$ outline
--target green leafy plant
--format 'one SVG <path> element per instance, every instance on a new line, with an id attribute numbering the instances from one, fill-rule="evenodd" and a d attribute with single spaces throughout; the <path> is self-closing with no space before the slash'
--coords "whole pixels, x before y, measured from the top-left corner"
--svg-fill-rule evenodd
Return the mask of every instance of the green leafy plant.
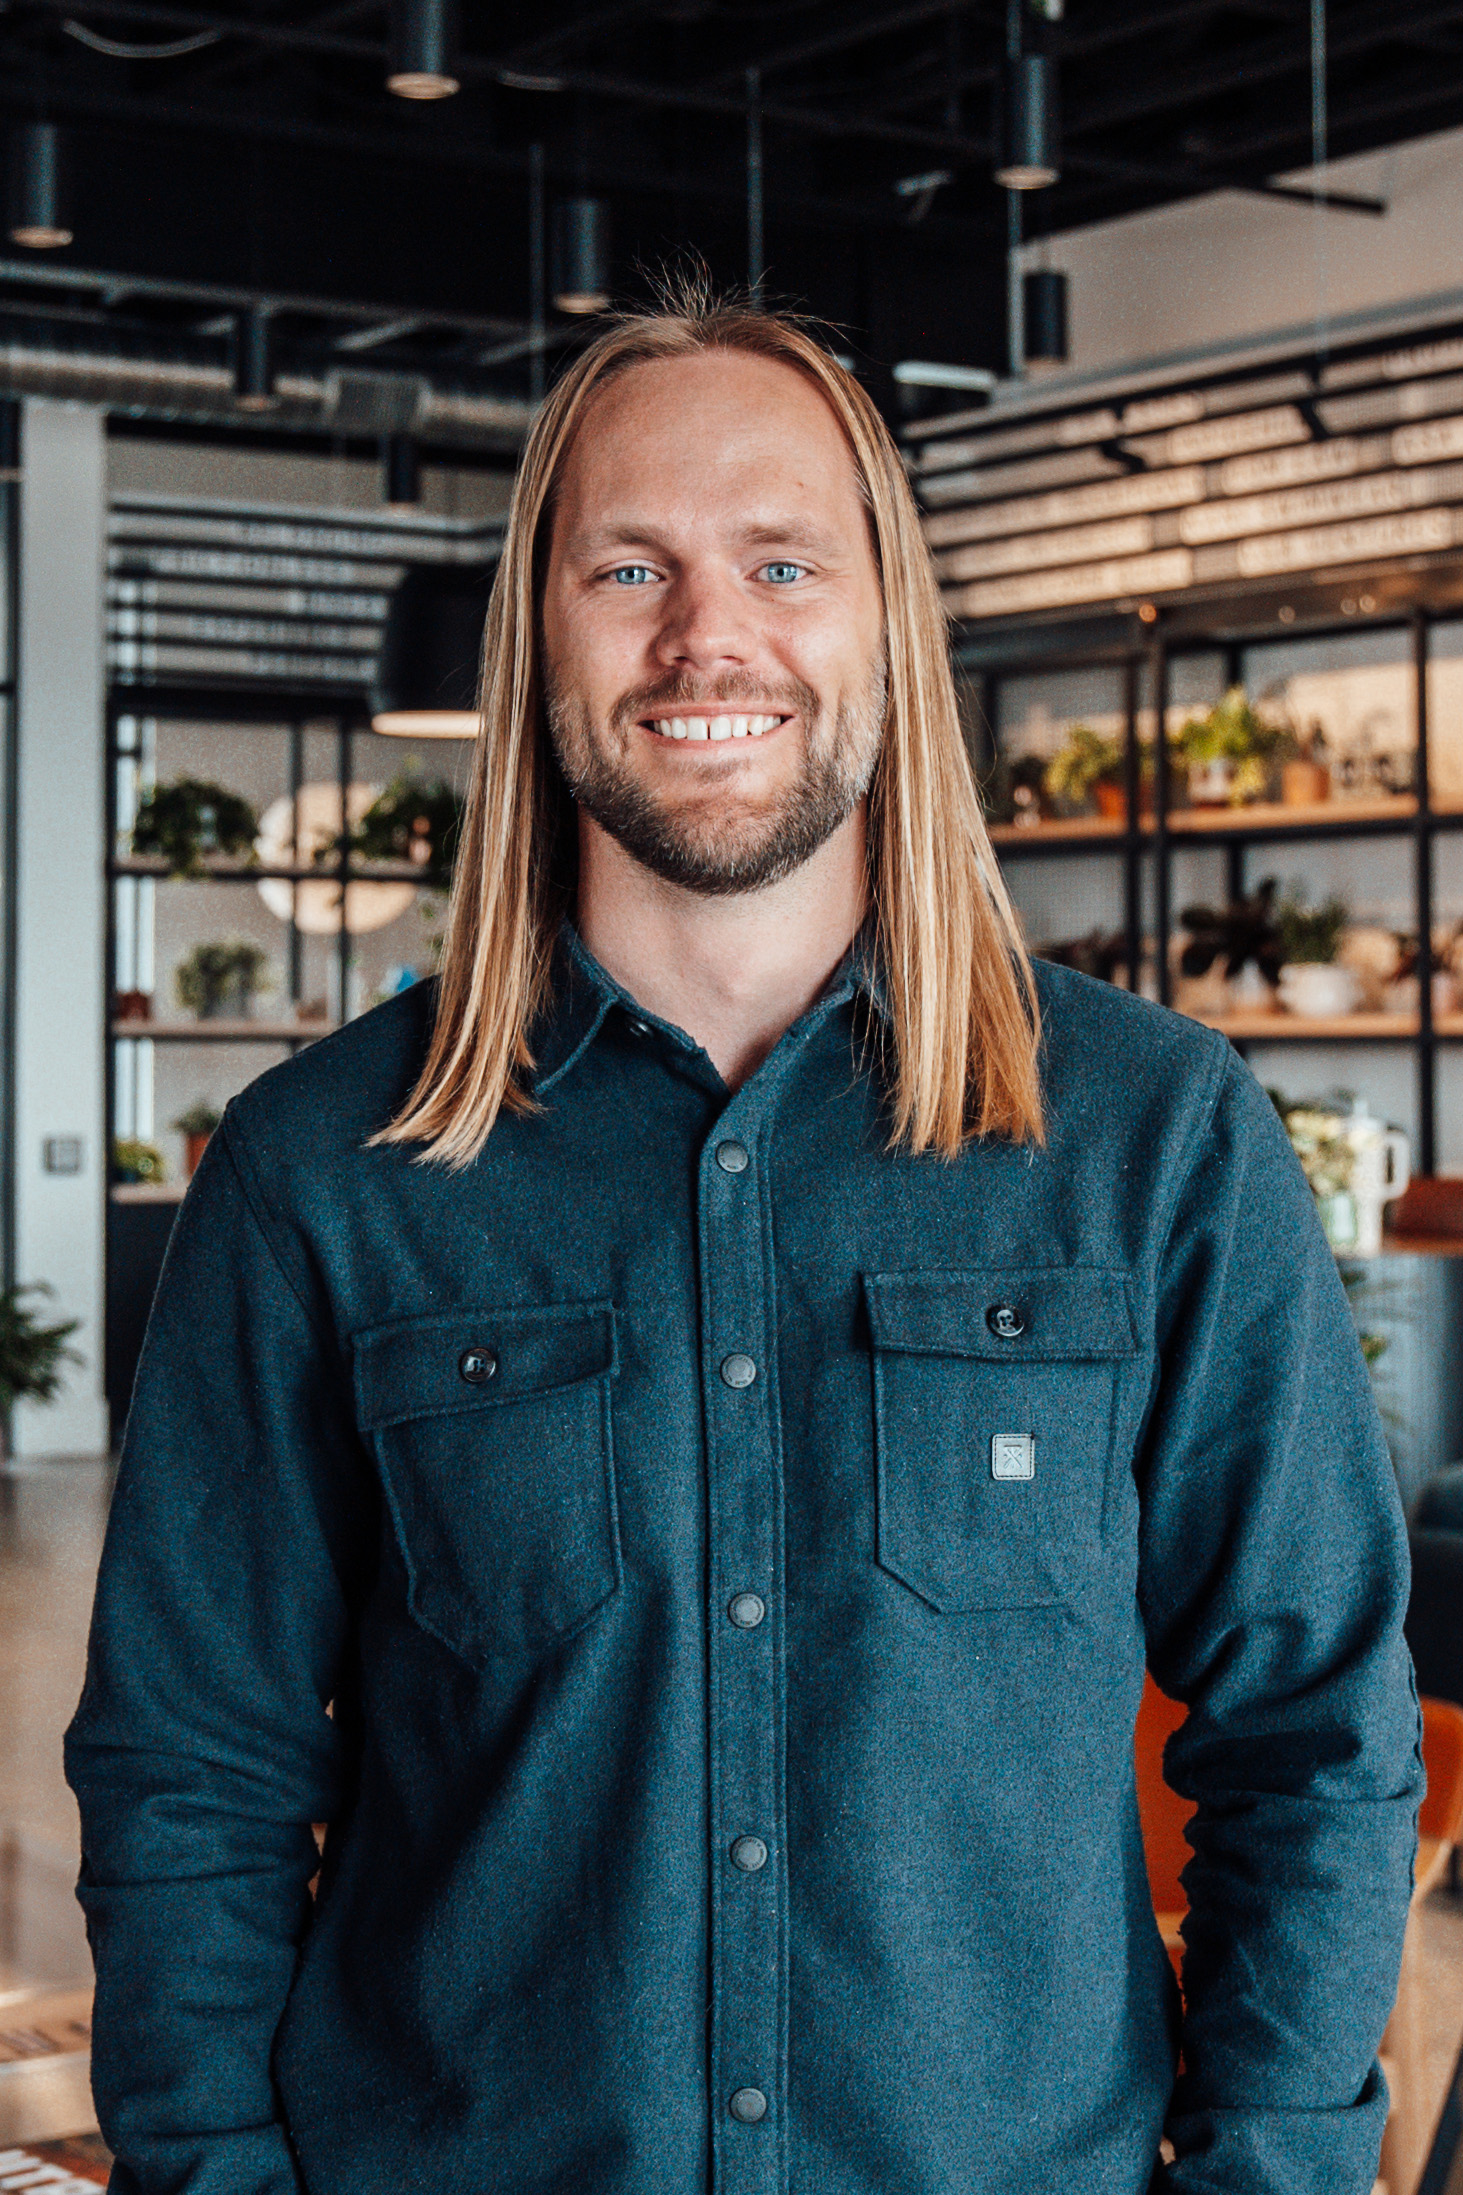
<path id="1" fill-rule="evenodd" d="M 188 1108 L 171 1123 L 174 1131 L 187 1137 L 211 1135 L 219 1125 L 222 1117 L 221 1113 L 206 1101 L 200 1099 Z"/>
<path id="2" fill-rule="evenodd" d="M 1051 800 L 1063 800 L 1079 805 L 1086 801 L 1098 782 L 1120 782 L 1123 768 L 1123 748 L 1119 741 L 1100 734 L 1084 723 L 1078 722 L 1071 726 L 1064 744 L 1047 764 L 1043 777 L 1043 789 Z"/>
<path id="3" fill-rule="evenodd" d="M 53 1293 L 42 1283 L 0 1288 L 0 1412 L 8 1413 L 16 1401 L 24 1397 L 44 1403 L 54 1398 L 60 1383 L 61 1369 L 66 1362 L 81 1363 L 79 1355 L 65 1345 L 79 1322 L 73 1319 L 44 1325 L 24 1299 Z"/>
<path id="4" fill-rule="evenodd" d="M 150 1142 L 135 1138 L 119 1137 L 114 1140 L 112 1150 L 112 1169 L 115 1180 L 129 1184 L 160 1183 L 166 1178 L 166 1168 L 162 1153 Z"/>
<path id="5" fill-rule="evenodd" d="M 1264 795 L 1271 766 L 1283 753 L 1294 749 L 1294 736 L 1286 724 L 1262 716 L 1251 703 L 1242 684 L 1230 687 L 1221 700 L 1208 710 L 1190 717 L 1169 739 L 1175 759 L 1188 766 L 1202 767 L 1226 761 L 1233 766 L 1228 798 L 1230 805 L 1241 805 Z"/>
<path id="6" fill-rule="evenodd" d="M 252 864 L 257 858 L 254 843 L 258 828 L 257 814 L 247 801 L 218 783 L 185 777 L 149 789 L 142 799 L 131 834 L 132 851 L 138 856 L 162 856 L 174 876 L 195 877 L 206 873 L 206 857 L 213 855 L 244 856 Z"/>
<path id="7" fill-rule="evenodd" d="M 1333 895 L 1314 908 L 1305 908 L 1295 896 L 1283 900 L 1276 909 L 1275 921 L 1286 963 L 1334 963 L 1350 913 L 1345 902 Z"/>
<path id="8" fill-rule="evenodd" d="M 412 761 L 378 796 L 349 835 L 350 852 L 363 862 L 408 862 L 422 870 L 424 880 L 444 884 L 451 876 L 464 803 L 453 787 L 443 780 L 423 778 Z M 327 866 L 337 858 L 336 847 L 317 852 L 316 860 Z"/>
<path id="9" fill-rule="evenodd" d="M 1267 1091 L 1280 1117 L 1314 1195 L 1321 1200 L 1350 1191 L 1356 1155 L 1354 1146 L 1342 1132 L 1341 1119 L 1334 1108 L 1317 1102 L 1290 1100 L 1274 1088 Z"/>
<path id="10" fill-rule="evenodd" d="M 216 1016 L 224 1004 L 234 998 L 244 1007 L 252 996 L 267 987 L 268 954 L 254 942 L 240 938 L 199 943 L 176 967 L 175 982 L 179 1003 L 202 1018 Z"/>
<path id="11" fill-rule="evenodd" d="M 1200 978 L 1208 973 L 1217 959 L 1223 958 L 1225 975 L 1235 977 L 1247 962 L 1253 962 L 1268 982 L 1277 983 L 1285 955 L 1274 910 L 1275 878 L 1264 879 L 1251 896 L 1239 898 L 1219 910 L 1198 904 L 1182 910 L 1179 923 L 1190 934 L 1180 959 L 1180 971 L 1185 977 Z"/>

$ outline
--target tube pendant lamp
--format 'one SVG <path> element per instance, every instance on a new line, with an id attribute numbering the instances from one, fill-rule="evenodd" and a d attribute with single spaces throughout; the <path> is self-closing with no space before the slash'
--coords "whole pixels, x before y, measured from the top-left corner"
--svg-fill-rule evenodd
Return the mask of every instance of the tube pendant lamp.
<path id="1" fill-rule="evenodd" d="M 66 146 L 63 134 L 54 123 L 42 121 L 21 125 L 12 139 L 9 214 L 9 235 L 16 244 L 35 250 L 55 249 L 71 244 L 74 234 L 66 209 Z"/>
<path id="2" fill-rule="evenodd" d="M 1024 355 L 1028 367 L 1049 368 L 1065 363 L 1068 358 L 1068 287 L 1066 274 L 1048 267 L 1026 272 L 1023 283 L 1024 333 Z"/>
<path id="3" fill-rule="evenodd" d="M 997 160 L 993 179 L 1005 189 L 1023 191 L 1046 188 L 1060 180 L 1059 135 L 1055 66 L 1047 54 L 1028 50 L 1008 59 L 1003 66 L 997 120 Z"/>
<path id="4" fill-rule="evenodd" d="M 604 200 L 578 195 L 558 203 L 554 209 L 552 267 L 552 296 L 555 307 L 568 315 L 591 315 L 605 310 L 610 302 L 609 277 L 609 208 Z"/>
<path id="5" fill-rule="evenodd" d="M 431 101 L 451 96 L 460 88 L 456 72 L 457 28 L 455 0 L 392 0 L 390 19 L 390 54 L 386 88 L 397 96 L 418 101 Z"/>
<path id="6" fill-rule="evenodd" d="M 421 738 L 473 738 L 478 733 L 477 686 L 484 627 L 495 562 L 476 565 L 411 565 L 392 594 L 372 696 L 372 729 L 386 735 Z"/>

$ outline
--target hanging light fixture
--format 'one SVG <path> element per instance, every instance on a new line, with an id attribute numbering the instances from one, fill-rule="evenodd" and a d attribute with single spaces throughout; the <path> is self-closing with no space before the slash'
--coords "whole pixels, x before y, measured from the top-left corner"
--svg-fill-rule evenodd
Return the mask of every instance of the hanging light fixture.
<path id="1" fill-rule="evenodd" d="M 1025 51 L 1008 56 L 1002 70 L 996 131 L 997 153 L 994 180 L 1005 189 L 1020 191 L 1040 190 L 1058 182 L 1060 173 L 1057 89 L 1054 63 L 1045 52 Z"/>
<path id="2" fill-rule="evenodd" d="M 74 234 L 66 209 L 66 141 L 54 123 L 42 121 L 22 125 L 15 133 L 12 144 L 9 232 L 12 242 L 37 251 L 70 245 Z"/>
<path id="3" fill-rule="evenodd" d="M 552 297 L 556 309 L 572 315 L 590 315 L 606 310 L 610 301 L 608 281 L 609 247 L 609 207 L 604 200 L 586 196 L 577 196 L 558 202 L 554 209 L 552 267 Z"/>
<path id="4" fill-rule="evenodd" d="M 409 567 L 392 595 L 372 695 L 372 730 L 401 737 L 463 739 L 478 734 L 477 683 L 484 627 L 495 562 L 471 566 L 416 565 Z"/>
<path id="5" fill-rule="evenodd" d="M 387 89 L 399 97 L 420 101 L 430 101 L 452 96 L 460 87 L 456 69 L 457 29 L 455 0 L 392 0 L 390 23 L 390 47 Z"/>
<path id="6" fill-rule="evenodd" d="M 1068 361 L 1068 283 L 1066 273 L 1048 268 L 1038 268 L 1025 273 L 1023 285 L 1024 335 L 1024 358 L 1028 368 L 1050 369 Z"/>
<path id="7" fill-rule="evenodd" d="M 389 508 L 410 509 L 420 504 L 421 492 L 420 450 L 416 438 L 408 432 L 396 431 L 385 436 L 383 447 L 384 501 Z"/>
<path id="8" fill-rule="evenodd" d="M 235 315 L 233 338 L 233 366 L 235 399 L 241 409 L 252 412 L 272 410 L 278 401 L 274 386 L 274 353 L 273 316 L 267 307 L 256 303 Z"/>

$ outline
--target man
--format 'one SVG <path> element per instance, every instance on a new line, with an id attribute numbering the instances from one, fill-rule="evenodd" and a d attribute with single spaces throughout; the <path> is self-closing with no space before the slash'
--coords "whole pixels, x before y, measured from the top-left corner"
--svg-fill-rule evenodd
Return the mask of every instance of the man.
<path id="1" fill-rule="evenodd" d="M 1386 2107 L 1374 2053 L 1396 1980 L 1418 1781 L 1397 1500 L 1335 1268 L 1272 1108 L 1218 1036 L 1070 973 L 1030 974 L 985 836 L 958 726 L 937 596 L 898 458 L 858 386 L 793 323 L 695 300 L 602 333 L 550 396 L 527 450 L 485 642 L 484 720 L 440 987 L 419 987 L 264 1078 L 232 1105 L 180 1216 L 128 1431 L 69 1766 L 85 1825 L 82 1891 L 98 1965 L 94 2083 L 122 2194 L 775 2195 L 1144 2195 L 1363 2195 Z M 1169 1772 L 1197 1800 L 1183 2019 L 1150 1906 L 1134 1797 L 1133 1728 L 1145 1661 L 1190 1709 Z"/>

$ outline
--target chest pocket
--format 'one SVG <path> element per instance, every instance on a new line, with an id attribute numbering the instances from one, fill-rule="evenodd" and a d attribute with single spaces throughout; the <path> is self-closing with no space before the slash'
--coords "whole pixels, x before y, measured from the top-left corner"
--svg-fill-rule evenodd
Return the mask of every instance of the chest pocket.
<path id="1" fill-rule="evenodd" d="M 879 1564 L 940 1612 L 960 1612 L 1049 1605 L 1070 1599 L 1091 1576 L 1100 1555 L 1105 1489 L 1114 1440 L 1120 1366 L 1138 1353 L 1124 1275 L 1099 1269 L 989 1268 L 980 1271 L 866 1275 L 864 1283 L 874 1354 Z"/>
<path id="2" fill-rule="evenodd" d="M 609 1386 L 617 1368 L 614 1312 L 606 1303 L 459 1313 L 399 1322 L 356 1337 L 355 1374 L 359 1425 L 375 1452 L 407 1574 L 409 1607 L 418 1622 L 476 1668 L 495 1657 L 548 1645 L 578 1629 L 619 1585 Z"/>

